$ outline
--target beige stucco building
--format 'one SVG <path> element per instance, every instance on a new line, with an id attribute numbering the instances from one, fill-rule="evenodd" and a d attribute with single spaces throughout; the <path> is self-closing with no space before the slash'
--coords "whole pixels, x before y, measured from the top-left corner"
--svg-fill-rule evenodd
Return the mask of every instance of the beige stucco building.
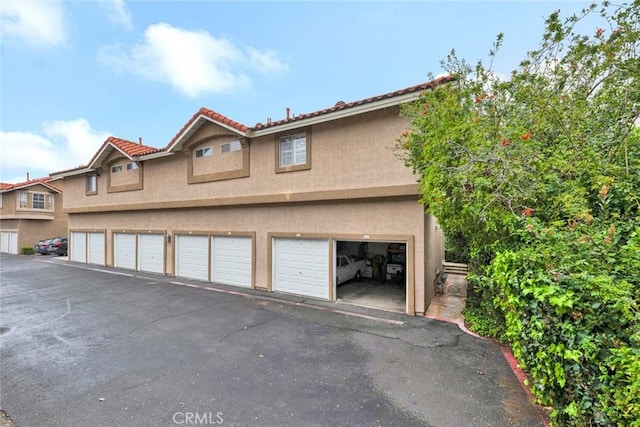
<path id="1" fill-rule="evenodd" d="M 26 247 L 33 247 L 38 240 L 55 237 L 65 236 L 67 232 L 67 214 L 63 212 L 63 202 L 62 181 L 54 182 L 48 177 L 15 184 L 0 183 L 0 252 L 18 254 Z"/>
<path id="2" fill-rule="evenodd" d="M 340 102 L 324 110 L 248 127 L 205 108 L 198 111 L 166 146 L 160 149 L 116 138 L 108 138 L 87 166 L 51 174 L 65 183 L 65 211 L 69 216 L 69 251 L 71 260 L 290 294 L 335 301 L 341 290 L 336 284 L 336 254 L 345 252 L 367 260 L 369 268 L 360 274 L 378 280 L 400 279 L 404 290 L 406 314 L 423 314 L 434 295 L 434 281 L 444 259 L 442 234 L 435 220 L 425 214 L 419 202 L 417 178 L 396 155 L 396 141 L 409 124 L 400 115 L 400 104 L 415 100 L 420 92 L 449 81 L 444 79 L 351 103 Z"/>

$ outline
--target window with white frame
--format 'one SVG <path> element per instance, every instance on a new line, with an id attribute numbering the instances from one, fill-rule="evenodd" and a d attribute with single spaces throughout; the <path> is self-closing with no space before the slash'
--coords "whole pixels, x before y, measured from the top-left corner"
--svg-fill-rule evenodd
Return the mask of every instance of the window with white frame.
<path id="1" fill-rule="evenodd" d="M 4 195 L 0 194 L 0 208 L 4 207 L 3 206 L 3 198 L 2 196 Z"/>
<path id="2" fill-rule="evenodd" d="M 95 174 L 90 174 L 86 176 L 86 192 L 89 193 L 96 193 L 97 191 L 97 175 Z"/>
<path id="3" fill-rule="evenodd" d="M 221 151 L 222 153 L 226 153 L 240 151 L 241 149 L 241 145 L 240 141 L 233 141 L 231 142 L 222 144 L 221 147 Z"/>
<path id="4" fill-rule="evenodd" d="M 130 162 L 132 163 L 128 163 L 126 167 L 127 170 L 135 170 L 139 168 L 138 164 L 134 162 Z"/>
<path id="5" fill-rule="evenodd" d="M 28 200 L 28 193 L 25 191 L 21 191 L 19 194 L 19 208 L 27 208 Z"/>
<path id="6" fill-rule="evenodd" d="M 279 141 L 279 163 L 280 167 L 303 165 L 307 163 L 307 149 L 306 134 L 298 134 L 290 136 L 281 137 Z"/>
<path id="7" fill-rule="evenodd" d="M 39 193 L 33 193 L 32 196 L 32 209 L 44 210 L 45 208 L 45 194 Z"/>
<path id="8" fill-rule="evenodd" d="M 112 167 L 111 170 L 112 173 L 119 173 L 123 171 L 122 165 L 116 165 Z"/>
<path id="9" fill-rule="evenodd" d="M 52 211 L 54 210 L 54 206 L 55 196 L 54 194 L 49 194 L 48 197 L 48 210 Z"/>
<path id="10" fill-rule="evenodd" d="M 196 149 L 194 153 L 196 158 L 209 157 L 213 155 L 213 147 L 203 147 L 205 148 Z"/>

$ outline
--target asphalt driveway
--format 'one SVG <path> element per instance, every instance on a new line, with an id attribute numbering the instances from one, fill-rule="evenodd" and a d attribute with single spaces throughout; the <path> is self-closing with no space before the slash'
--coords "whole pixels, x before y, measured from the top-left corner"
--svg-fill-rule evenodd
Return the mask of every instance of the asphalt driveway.
<path id="1" fill-rule="evenodd" d="M 542 426 L 539 410 L 530 404 L 497 345 L 465 334 L 454 324 L 302 299 L 159 276 L 75 264 L 51 258 L 0 255 L 0 406 L 18 426 L 165 426 L 188 425 L 273 426 Z M 215 290 L 191 287 L 208 286 Z"/>

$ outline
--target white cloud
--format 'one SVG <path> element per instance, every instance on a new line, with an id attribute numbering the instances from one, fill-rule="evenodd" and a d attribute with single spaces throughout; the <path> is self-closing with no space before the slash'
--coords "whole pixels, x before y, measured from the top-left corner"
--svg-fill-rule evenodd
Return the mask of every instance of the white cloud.
<path id="1" fill-rule="evenodd" d="M 109 134 L 108 132 L 94 130 L 86 119 L 80 118 L 74 120 L 64 121 L 43 122 L 41 134 L 28 132 L 12 131 L 8 132 L 0 131 L 0 171 L 2 175 L 0 181 L 7 182 L 24 181 L 26 177 L 26 172 L 30 172 L 31 179 L 46 176 L 53 172 L 73 168 L 83 164 L 87 164 Z"/>
<path id="2" fill-rule="evenodd" d="M 279 73 L 284 71 L 288 67 L 279 60 L 274 52 L 270 51 L 262 52 L 254 48 L 248 48 L 247 51 L 251 67 L 265 74 Z"/>
<path id="3" fill-rule="evenodd" d="M 0 6 L 0 34 L 3 39 L 20 41 L 33 46 L 55 46 L 64 44 L 66 35 L 63 4 L 61 0 L 3 0 Z"/>
<path id="4" fill-rule="evenodd" d="M 170 84 L 178 91 L 190 97 L 196 97 L 205 93 L 221 93 L 237 90 L 242 90 L 248 87 L 250 80 L 246 70 L 258 68 L 265 73 L 274 73 L 285 69 L 285 65 L 279 61 L 273 52 L 261 52 L 253 48 L 242 49 L 226 39 L 214 37 L 204 30 L 192 31 L 174 27 L 165 23 L 159 23 L 150 26 L 146 29 L 143 42 L 129 48 L 118 45 L 104 46 L 98 54 L 102 62 L 116 69 L 130 72 L 146 79 Z"/>
<path id="5" fill-rule="evenodd" d="M 100 6 L 105 9 L 111 22 L 115 24 L 123 27 L 128 30 L 133 28 L 131 11 L 130 12 L 125 4 L 124 0 L 100 0 Z"/>

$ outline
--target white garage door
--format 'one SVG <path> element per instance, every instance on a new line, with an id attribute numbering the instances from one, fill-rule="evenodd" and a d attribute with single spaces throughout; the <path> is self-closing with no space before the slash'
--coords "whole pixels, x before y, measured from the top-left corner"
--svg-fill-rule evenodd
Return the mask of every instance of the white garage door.
<path id="1" fill-rule="evenodd" d="M 274 239 L 273 248 L 274 260 L 272 281 L 274 290 L 284 292 L 325 299 L 329 300 L 329 240 Z"/>
<path id="2" fill-rule="evenodd" d="M 2 231 L 0 234 L 0 252 L 8 253 L 13 254 L 18 254 L 18 233 L 14 231 Z"/>
<path id="3" fill-rule="evenodd" d="M 88 258 L 88 263 L 92 264 L 105 265 L 105 237 L 104 233 L 100 232 L 92 232 L 88 234 L 88 252 L 87 250 Z"/>
<path id="4" fill-rule="evenodd" d="M 208 236 L 177 235 L 176 237 L 176 276 L 190 278 L 207 281 L 209 280 L 208 271 L 209 273 L 209 255 Z"/>
<path id="5" fill-rule="evenodd" d="M 71 261 L 86 263 L 86 232 L 71 232 L 71 241 L 70 245 L 69 245 L 71 249 L 70 256 Z"/>
<path id="6" fill-rule="evenodd" d="M 136 235 L 127 233 L 115 233 L 114 238 L 114 266 L 118 268 L 136 269 Z"/>
<path id="7" fill-rule="evenodd" d="M 249 237 L 212 237 L 212 281 L 217 283 L 233 285 L 245 287 L 251 287 L 252 283 L 252 239 Z"/>
<path id="8" fill-rule="evenodd" d="M 138 234 L 138 270 L 143 271 L 164 274 L 164 235 L 160 234 Z"/>

